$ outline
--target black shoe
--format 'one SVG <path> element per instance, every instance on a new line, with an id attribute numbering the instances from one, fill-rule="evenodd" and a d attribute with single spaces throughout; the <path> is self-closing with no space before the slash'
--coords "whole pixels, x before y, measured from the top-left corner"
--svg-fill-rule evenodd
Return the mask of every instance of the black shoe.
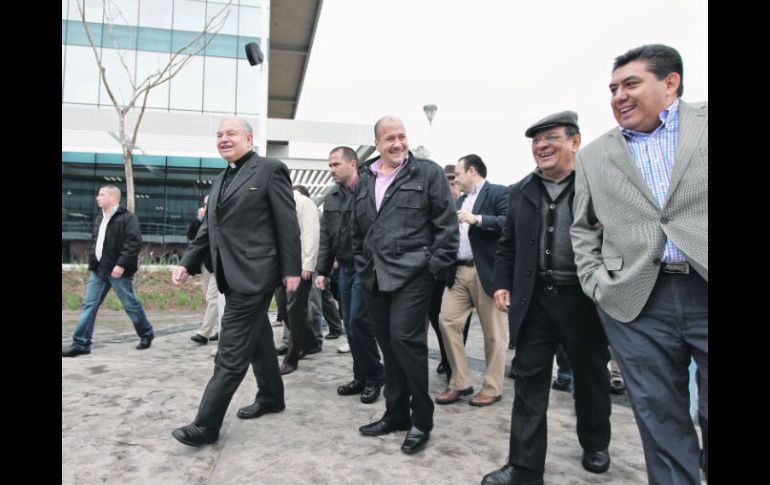
<path id="1" fill-rule="evenodd" d="M 344 396 L 348 395 L 361 394 L 365 387 L 365 382 L 361 381 L 355 379 L 347 384 L 339 386 L 337 389 L 337 393 Z"/>
<path id="2" fill-rule="evenodd" d="M 69 347 L 69 348 L 62 350 L 61 355 L 63 357 L 75 357 L 79 355 L 91 354 L 90 350 L 84 350 L 78 349 L 73 346 Z"/>
<path id="3" fill-rule="evenodd" d="M 409 430 L 411 426 L 410 422 L 400 423 L 395 423 L 388 421 L 383 418 L 378 421 L 362 426 L 358 429 L 362 434 L 368 436 L 378 436 L 390 433 L 396 431 Z"/>
<path id="4" fill-rule="evenodd" d="M 342 335 L 339 333 L 334 332 L 330 332 L 323 338 L 329 340 L 340 338 L 339 337 Z"/>
<path id="5" fill-rule="evenodd" d="M 543 485 L 543 481 L 542 477 L 538 478 L 527 478 L 517 477 L 513 465 L 507 464 L 498 470 L 489 473 L 483 477 L 481 485 Z"/>
<path id="6" fill-rule="evenodd" d="M 318 345 L 304 351 L 304 354 L 307 355 L 318 353 L 322 351 L 322 346 L 320 345 Z"/>
<path id="7" fill-rule="evenodd" d="M 217 332 L 208 339 L 210 341 L 217 341 L 219 337 Z"/>
<path id="8" fill-rule="evenodd" d="M 610 392 L 611 394 L 620 395 L 624 394 L 626 392 L 626 388 L 623 381 L 621 380 L 613 380 L 610 384 Z"/>
<path id="9" fill-rule="evenodd" d="M 139 345 L 135 348 L 140 350 L 149 348 L 154 337 L 147 337 L 145 338 L 141 338 L 140 341 Z"/>
<path id="10" fill-rule="evenodd" d="M 381 385 L 375 384 L 366 384 L 361 393 L 360 400 L 363 403 L 367 404 L 374 403 L 378 398 L 380 394 Z"/>
<path id="11" fill-rule="evenodd" d="M 607 449 L 591 452 L 585 451 L 583 452 L 582 463 L 583 468 L 592 473 L 603 473 L 607 471 L 610 465 L 610 457 Z"/>
<path id="12" fill-rule="evenodd" d="M 198 426 L 192 424 L 175 429 L 172 433 L 172 436 L 182 443 L 189 446 L 198 447 L 202 445 L 215 443 L 218 439 L 219 435 L 219 430 L 211 430 L 204 427 Z"/>
<path id="13" fill-rule="evenodd" d="M 199 334 L 196 334 L 190 338 L 190 340 L 203 345 L 207 344 L 209 339 Z"/>
<path id="14" fill-rule="evenodd" d="M 286 355 L 288 351 L 288 347 L 287 346 L 282 344 L 282 345 L 277 348 L 276 349 L 276 354 L 280 356 L 285 355 Z"/>
<path id="15" fill-rule="evenodd" d="M 437 366 L 436 371 L 439 374 L 443 374 L 448 372 L 449 366 L 447 362 L 443 361 Z"/>
<path id="16" fill-rule="evenodd" d="M 287 362 L 283 362 L 279 367 L 279 371 L 281 375 L 286 375 L 291 373 L 297 370 L 297 368 L 298 368 L 296 364 L 293 365 Z"/>
<path id="17" fill-rule="evenodd" d="M 283 411 L 285 408 L 285 403 L 278 405 L 270 405 L 257 401 L 252 404 L 239 409 L 237 412 L 237 417 L 243 419 L 252 419 L 257 418 L 267 413 L 277 413 Z"/>
<path id="18" fill-rule="evenodd" d="M 401 451 L 407 454 L 412 454 L 422 449 L 430 438 L 430 432 L 423 432 L 413 425 L 409 430 L 401 447 Z"/>
<path id="19" fill-rule="evenodd" d="M 571 391 L 571 381 L 568 380 L 561 377 L 557 377 L 557 379 L 553 381 L 551 388 L 555 390 L 562 391 Z"/>

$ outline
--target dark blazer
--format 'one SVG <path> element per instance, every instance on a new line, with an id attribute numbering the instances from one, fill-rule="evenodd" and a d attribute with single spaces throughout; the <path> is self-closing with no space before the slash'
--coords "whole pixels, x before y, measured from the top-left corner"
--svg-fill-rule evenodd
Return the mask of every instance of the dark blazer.
<path id="1" fill-rule="evenodd" d="M 481 224 L 469 226 L 468 234 L 476 269 L 485 292 L 492 297 L 495 291 L 494 280 L 494 274 L 495 254 L 497 246 L 508 212 L 508 187 L 487 182 L 483 186 L 475 201 L 471 213 L 482 216 Z M 447 272 L 446 287 L 451 287 L 454 282 L 456 271 L 456 265 L 452 265 Z M 467 195 L 463 195 L 455 201 L 455 209 L 460 210 Z"/>
<path id="2" fill-rule="evenodd" d="M 142 240 L 138 218 L 123 206 L 119 206 L 107 224 L 101 259 L 97 262 L 95 247 L 98 236 L 99 227 L 103 219 L 103 213 L 101 209 L 94 222 L 92 238 L 90 246 L 89 270 L 111 273 L 114 266 L 118 265 L 124 268 L 124 277 L 131 277 L 138 270 L 138 256 Z"/>
<path id="3" fill-rule="evenodd" d="M 281 284 L 282 276 L 299 276 L 301 272 L 300 235 L 289 172 L 281 160 L 260 157 L 254 152 L 240 169 L 226 195 L 220 199 L 221 188 L 226 170 L 215 179 L 209 198 L 208 209 L 195 239 L 191 242 L 180 263 L 191 274 L 197 274 L 208 252 L 211 257 L 219 286 L 223 274 L 230 290 L 245 294 L 272 293 Z"/>
<path id="4" fill-rule="evenodd" d="M 459 237 L 457 220 L 450 188 L 443 171 L 436 163 L 426 159 L 415 158 L 410 151 L 405 165 L 387 189 L 379 213 L 376 208 L 375 189 L 376 178 L 369 167 L 380 157 L 365 162 L 359 171 L 360 180 L 356 187 L 352 242 L 355 261 L 355 269 L 360 275 L 362 284 L 368 291 L 374 291 L 376 283 L 380 291 L 396 291 L 426 269 L 437 278 L 455 261 Z"/>
<path id="5" fill-rule="evenodd" d="M 510 187 L 508 214 L 498 243 L 495 257 L 494 290 L 505 289 L 510 291 L 509 324 L 511 329 L 518 329 L 527 312 L 532 297 L 537 270 L 539 241 L 541 229 L 541 189 L 536 175 L 531 174 Z M 564 195 L 570 198 L 570 205 L 574 196 L 574 182 L 570 182 L 569 193 Z"/>

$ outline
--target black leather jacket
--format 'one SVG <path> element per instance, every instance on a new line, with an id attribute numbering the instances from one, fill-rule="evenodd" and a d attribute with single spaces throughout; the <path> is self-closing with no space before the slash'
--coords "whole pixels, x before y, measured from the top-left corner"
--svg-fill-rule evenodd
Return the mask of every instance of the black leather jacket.
<path id="1" fill-rule="evenodd" d="M 138 256 L 142 240 L 138 218 L 132 213 L 127 211 L 125 207 L 119 206 L 107 224 L 101 260 L 97 261 L 96 256 L 96 244 L 99 228 L 103 219 L 103 213 L 101 209 L 94 222 L 92 239 L 90 247 L 89 270 L 111 273 L 114 266 L 118 265 L 124 268 L 123 277 L 130 277 L 138 270 Z"/>
<path id="2" fill-rule="evenodd" d="M 345 191 L 338 185 L 325 195 L 323 212 L 321 218 L 319 254 L 316 268 L 319 275 L 327 276 L 331 275 L 334 259 L 338 261 L 341 266 L 352 267 L 354 262 L 351 238 L 352 223 L 354 202 L 353 191 Z"/>

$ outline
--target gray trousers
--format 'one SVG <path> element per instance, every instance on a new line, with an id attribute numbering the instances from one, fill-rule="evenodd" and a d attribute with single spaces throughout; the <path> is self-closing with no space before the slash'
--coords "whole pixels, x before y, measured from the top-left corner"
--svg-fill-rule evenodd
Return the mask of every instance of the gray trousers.
<path id="1" fill-rule="evenodd" d="M 649 483 L 653 485 L 678 484 L 700 485 L 699 465 L 708 474 L 708 284 L 695 272 L 686 275 L 661 273 L 650 297 L 641 314 L 629 324 L 616 321 L 597 306 L 610 345 L 622 373 L 642 440 Z M 697 435 L 689 410 L 689 367 L 692 356 L 697 364 L 697 380 L 699 392 L 698 415 L 702 437 L 702 449 L 699 445 Z"/>

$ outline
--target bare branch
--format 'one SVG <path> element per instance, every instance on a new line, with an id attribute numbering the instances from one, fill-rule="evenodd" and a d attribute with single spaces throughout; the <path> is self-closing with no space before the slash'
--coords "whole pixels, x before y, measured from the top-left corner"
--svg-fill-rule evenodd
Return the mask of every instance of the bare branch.
<path id="1" fill-rule="evenodd" d="M 102 81 L 113 104 L 116 110 L 121 116 L 121 111 L 118 103 L 113 94 L 106 77 L 105 69 L 103 65 L 97 49 L 91 35 L 85 16 L 84 6 L 82 8 L 79 1 L 76 2 L 89 43 L 94 53 L 95 57 Z"/>
<path id="2" fill-rule="evenodd" d="M 107 2 L 107 0 L 102 0 L 105 15 L 107 28 L 111 44 L 117 52 L 121 64 L 129 80 L 130 86 L 131 84 L 132 93 L 136 93 L 136 84 L 133 73 L 132 73 L 125 60 L 126 50 L 120 49 L 113 33 L 113 20 L 122 18 L 127 25 L 129 23 L 118 7 L 111 2 Z M 112 7 L 118 12 L 113 15 L 111 11 Z"/>

